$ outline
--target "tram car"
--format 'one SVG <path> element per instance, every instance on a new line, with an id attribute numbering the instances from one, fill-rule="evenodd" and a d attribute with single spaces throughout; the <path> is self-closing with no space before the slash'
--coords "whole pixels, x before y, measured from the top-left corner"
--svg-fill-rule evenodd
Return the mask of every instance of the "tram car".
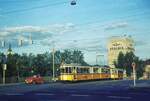
<path id="1" fill-rule="evenodd" d="M 124 70 L 120 69 L 107 67 L 95 66 L 81 66 L 77 64 L 64 64 L 60 66 L 60 73 L 59 80 L 62 81 L 69 81 L 74 82 L 78 81 L 95 80 L 103 80 L 118 79 L 123 79 L 124 75 Z"/>

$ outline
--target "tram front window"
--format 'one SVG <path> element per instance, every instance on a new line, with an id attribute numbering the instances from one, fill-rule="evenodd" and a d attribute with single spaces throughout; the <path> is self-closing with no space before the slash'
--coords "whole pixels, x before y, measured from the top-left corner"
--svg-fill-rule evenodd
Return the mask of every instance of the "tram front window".
<path id="1" fill-rule="evenodd" d="M 123 71 L 119 70 L 118 73 L 119 74 L 123 74 Z"/>
<path id="2" fill-rule="evenodd" d="M 60 70 L 61 73 L 65 73 L 65 69 L 63 68 L 61 69 Z"/>

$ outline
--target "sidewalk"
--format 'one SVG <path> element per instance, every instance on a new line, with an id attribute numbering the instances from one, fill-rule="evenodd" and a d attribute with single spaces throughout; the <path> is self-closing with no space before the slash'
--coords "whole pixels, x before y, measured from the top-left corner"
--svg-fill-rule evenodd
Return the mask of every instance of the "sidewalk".
<path id="1" fill-rule="evenodd" d="M 21 83 L 12 83 L 0 84 L 0 87 L 9 86 L 14 86 L 24 84 L 24 82 L 19 82 Z"/>
<path id="2" fill-rule="evenodd" d="M 136 86 L 132 86 L 134 85 L 130 86 L 130 89 L 137 89 L 150 88 L 150 82 L 147 82 L 139 83 L 137 81 Z"/>

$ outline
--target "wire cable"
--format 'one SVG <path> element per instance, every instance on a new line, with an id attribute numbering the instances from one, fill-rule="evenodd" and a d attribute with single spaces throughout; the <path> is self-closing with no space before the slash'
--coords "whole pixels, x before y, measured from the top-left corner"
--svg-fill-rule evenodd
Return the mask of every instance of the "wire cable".
<path id="1" fill-rule="evenodd" d="M 49 7 L 53 6 L 60 5 L 68 3 L 69 2 L 58 2 L 56 3 L 52 3 L 44 5 L 37 6 L 29 8 L 20 9 L 8 11 L 6 12 L 2 12 L 1 15 L 5 15 L 13 13 L 23 12 L 32 10 L 37 9 Z"/>

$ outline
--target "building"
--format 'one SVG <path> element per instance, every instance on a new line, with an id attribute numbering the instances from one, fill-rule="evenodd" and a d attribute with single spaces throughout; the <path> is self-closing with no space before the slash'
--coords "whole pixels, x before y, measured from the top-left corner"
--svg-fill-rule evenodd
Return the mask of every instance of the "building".
<path id="1" fill-rule="evenodd" d="M 144 71 L 143 75 L 143 79 L 150 79 L 150 65 L 146 65 Z"/>
<path id="2" fill-rule="evenodd" d="M 117 59 L 120 52 L 123 52 L 121 53 L 126 54 L 128 52 L 132 52 L 130 51 L 134 52 L 134 42 L 131 36 L 116 36 L 109 38 L 108 47 L 108 65 L 113 68 L 115 67 L 114 62 L 116 61 L 117 63 Z"/>

